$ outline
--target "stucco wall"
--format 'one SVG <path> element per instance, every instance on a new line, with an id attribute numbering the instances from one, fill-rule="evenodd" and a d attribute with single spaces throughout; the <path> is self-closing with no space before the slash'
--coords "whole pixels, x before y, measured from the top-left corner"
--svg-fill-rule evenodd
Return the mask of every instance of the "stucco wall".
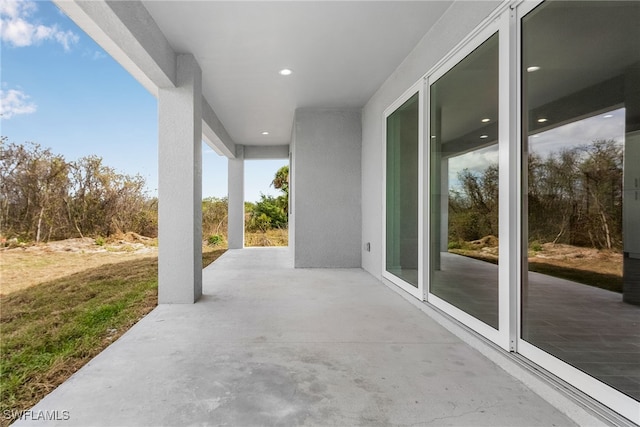
<path id="1" fill-rule="evenodd" d="M 460 1 L 454 3 L 387 80 L 366 104 L 362 112 L 362 246 L 362 267 L 376 277 L 381 278 L 383 245 L 382 234 L 382 216 L 384 199 L 383 188 L 383 119 L 384 110 L 398 98 L 444 57 L 495 9 L 502 1 Z M 366 242 L 370 242 L 370 253 L 364 249 Z"/>
<path id="2" fill-rule="evenodd" d="M 293 228 L 292 232 L 295 267 L 361 267 L 361 140 L 361 111 L 350 109 L 300 109 L 296 111 L 292 144 L 292 198 L 293 214 L 290 219 L 290 224 Z"/>

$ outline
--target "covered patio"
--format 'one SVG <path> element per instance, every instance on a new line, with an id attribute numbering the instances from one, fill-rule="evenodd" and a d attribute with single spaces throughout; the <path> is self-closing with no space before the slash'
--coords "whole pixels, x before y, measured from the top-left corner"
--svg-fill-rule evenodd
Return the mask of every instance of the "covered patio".
<path id="1" fill-rule="evenodd" d="M 610 188 L 625 192 L 624 210 L 616 218 L 623 222 L 625 304 L 637 304 L 639 190 L 636 167 L 640 152 L 640 93 L 636 22 L 640 11 L 633 2 L 409 1 L 355 2 L 270 2 L 54 0 L 56 4 L 158 99 L 158 167 L 159 307 L 34 409 L 70 411 L 66 425 L 124 424 L 305 425 L 583 425 L 639 423 L 637 392 L 637 306 L 625 307 L 618 297 L 579 288 L 580 298 L 553 299 L 545 283 L 530 295 L 522 274 L 528 239 L 524 165 L 528 160 L 528 138 L 570 122 L 609 118 L 624 105 L 624 117 L 612 135 L 624 142 L 625 166 L 619 169 L 625 182 Z M 491 146 L 494 154 L 479 166 L 497 168 L 494 214 L 500 233 L 498 272 L 490 300 L 461 290 L 446 301 L 431 293 L 440 252 L 448 249 L 448 210 L 436 208 L 450 197 L 443 166 L 448 154 L 467 155 Z M 244 249 L 244 161 L 265 158 L 289 159 L 289 249 Z M 202 141 L 228 159 L 228 237 L 230 252 L 202 272 Z M 597 22 L 606 11 L 608 24 L 601 50 L 572 49 L 590 44 L 589 22 Z M 599 328 L 617 318 L 627 322 L 619 335 L 582 330 L 581 321 L 597 317 Z M 520 316 L 525 308 L 555 309 L 554 318 Z M 470 85 L 439 86 L 447 73 Z M 490 302 L 493 318 L 487 324 L 475 317 L 486 310 Z M 610 370 L 610 348 L 619 353 L 618 368 Z M 478 67 L 464 63 L 474 51 L 480 59 Z M 456 271 L 479 280 L 477 268 Z M 531 91 L 531 106 L 523 102 L 524 88 Z M 590 300 L 575 312 L 571 301 Z M 443 140 L 454 144 L 456 150 L 442 150 Z M 561 40 L 569 53 L 555 52 Z M 571 339 L 579 335 L 583 340 L 578 349 Z M 458 277 L 448 278 L 445 285 L 460 283 Z"/>
<path id="2" fill-rule="evenodd" d="M 122 337 L 32 409 L 33 417 L 41 411 L 68 411 L 69 420 L 51 422 L 20 420 L 15 425 L 203 425 L 361 425 L 365 426 L 408 425 L 574 426 L 574 422 L 536 393 L 545 392 L 545 399 L 559 401 L 551 386 L 528 381 L 527 370 L 499 356 L 492 361 L 437 322 L 414 305 L 361 269 L 295 269 L 288 248 L 250 248 L 229 251 L 203 271 L 203 297 L 194 305 L 160 305 Z M 580 424 L 600 422 L 594 418 L 577 415 Z M 492 351 L 489 345 L 480 343 L 480 350 L 489 355 Z M 515 373 L 537 392 L 509 374 L 503 368 Z M 562 409 L 572 411 L 570 404 Z"/>

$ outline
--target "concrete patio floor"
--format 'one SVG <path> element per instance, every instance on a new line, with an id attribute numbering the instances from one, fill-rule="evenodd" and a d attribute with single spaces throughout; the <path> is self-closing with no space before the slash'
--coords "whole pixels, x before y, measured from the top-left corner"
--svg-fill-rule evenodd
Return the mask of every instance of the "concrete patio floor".
<path id="1" fill-rule="evenodd" d="M 291 425 L 364 426 L 450 425 L 471 426 L 565 426 L 577 424 L 537 394 L 376 279 L 360 269 L 293 269 L 287 248 L 230 250 L 204 271 L 204 297 L 194 305 L 160 305 L 124 335 L 34 407 L 34 411 L 68 411 L 69 420 L 52 422 L 19 420 L 15 425 L 113 426 L 138 425 L 172 425 L 287 426 Z"/>

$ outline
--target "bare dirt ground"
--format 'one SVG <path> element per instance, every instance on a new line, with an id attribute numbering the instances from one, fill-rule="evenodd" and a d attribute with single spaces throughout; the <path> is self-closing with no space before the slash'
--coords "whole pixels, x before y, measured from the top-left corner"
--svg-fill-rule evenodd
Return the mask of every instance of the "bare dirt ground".
<path id="1" fill-rule="evenodd" d="M 107 239 L 77 238 L 60 241 L 0 249 L 0 295 L 7 295 L 13 292 L 69 275 L 104 265 L 124 261 L 157 256 L 157 240 L 131 233 L 121 235 Z"/>
<path id="2" fill-rule="evenodd" d="M 561 244 L 545 243 L 530 246 L 528 253 L 528 266 L 529 270 L 617 292 L 622 292 L 623 256 L 621 252 L 612 250 L 605 250 Z M 498 264 L 498 240 L 493 236 L 487 236 L 476 241 L 466 242 L 458 249 L 450 249 L 450 252 Z"/>
<path id="3" fill-rule="evenodd" d="M 603 274 L 622 276 L 623 256 L 621 252 L 574 246 L 565 244 L 544 243 L 534 249 L 530 248 L 528 254 L 529 263 L 545 264 L 553 266 Z M 475 241 L 467 242 L 464 249 L 451 250 L 451 252 L 486 260 L 492 262 L 498 262 L 498 240 L 493 236 L 488 236 Z"/>
<path id="4" fill-rule="evenodd" d="M 563 244 L 546 243 L 541 245 L 542 251 L 529 251 L 529 261 L 557 266 L 613 275 L 622 276 L 623 264 L 623 253 L 610 250 L 602 250 L 590 248 L 579 247 Z"/>

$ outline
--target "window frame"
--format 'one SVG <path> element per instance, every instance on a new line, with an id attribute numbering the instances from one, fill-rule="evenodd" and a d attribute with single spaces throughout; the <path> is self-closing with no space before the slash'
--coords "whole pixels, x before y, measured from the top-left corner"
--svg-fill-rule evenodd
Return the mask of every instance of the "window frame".
<path id="1" fill-rule="evenodd" d="M 528 273 L 523 267 L 524 263 L 524 257 L 527 253 L 527 240 L 525 234 L 527 230 L 526 191 L 527 164 L 523 161 L 524 151 L 523 141 L 524 137 L 524 108 L 523 104 L 524 90 L 522 79 L 522 48 L 523 44 L 522 21 L 526 15 L 546 1 L 544 0 L 522 2 L 515 7 L 514 27 L 515 31 L 514 37 L 516 49 L 514 60 L 517 85 L 515 91 L 517 116 L 515 122 L 517 129 L 517 145 L 519 168 L 519 180 L 518 197 L 520 202 L 517 208 L 518 214 L 513 220 L 519 228 L 517 235 L 519 242 L 519 254 L 516 259 L 518 272 L 516 308 L 517 322 L 515 348 L 520 355 L 594 399 L 600 402 L 623 416 L 636 423 L 640 423 L 640 402 L 636 400 L 577 368 L 528 342 L 522 338 L 522 287 Z"/>
<path id="2" fill-rule="evenodd" d="M 451 55 L 431 70 L 425 77 L 426 107 L 425 115 L 426 129 L 430 129 L 430 111 L 431 85 L 453 68 L 476 49 L 497 33 L 499 42 L 498 77 L 498 120 L 499 180 L 499 219 L 498 223 L 500 239 L 498 273 L 498 330 L 492 327 L 432 293 L 429 288 L 430 266 L 430 247 L 426 245 L 424 251 L 424 281 L 427 285 L 426 301 L 476 332 L 508 351 L 514 351 L 513 329 L 515 325 L 514 308 L 509 308 L 515 301 L 514 295 L 515 289 L 510 278 L 510 268 L 517 259 L 512 254 L 513 239 L 509 233 L 509 241 L 503 242 L 503 235 L 507 236 L 506 230 L 511 230 L 509 214 L 510 208 L 514 203 L 513 193 L 503 190 L 510 181 L 510 177 L 515 173 L 510 161 L 515 154 L 509 143 L 511 132 L 510 108 L 502 107 L 511 103 L 509 98 L 512 84 L 512 71 L 509 63 L 511 47 L 510 10 L 504 10 L 471 35 L 465 43 L 454 50 Z M 423 222 L 430 225 L 430 194 L 425 199 Z M 430 165 L 430 150 L 425 150 L 425 164 Z M 425 227 L 427 243 L 429 240 L 430 226 Z M 426 191 L 430 189 L 427 175 Z"/>
<path id="3" fill-rule="evenodd" d="M 424 268 L 423 259 L 424 244 L 423 233 L 423 219 L 424 164 L 422 160 L 424 156 L 424 94 L 423 81 L 421 80 L 411 87 L 384 110 L 382 124 L 382 134 L 384 143 L 382 145 L 382 189 L 383 201 L 382 206 L 383 210 L 382 221 L 382 277 L 393 284 L 420 300 L 423 300 L 424 288 L 423 272 Z M 387 182 L 387 121 L 390 116 L 416 93 L 418 94 L 418 216 L 418 284 L 417 288 L 386 270 L 387 258 Z"/>

